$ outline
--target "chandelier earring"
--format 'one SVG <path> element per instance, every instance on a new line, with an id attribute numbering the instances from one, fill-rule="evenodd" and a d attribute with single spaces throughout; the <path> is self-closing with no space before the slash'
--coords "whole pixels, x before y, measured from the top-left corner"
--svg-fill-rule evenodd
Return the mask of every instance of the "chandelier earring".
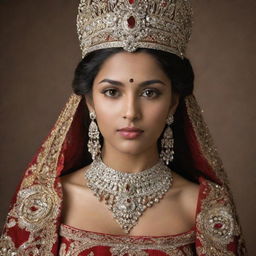
<path id="1" fill-rule="evenodd" d="M 89 133 L 88 131 L 89 138 L 87 146 L 88 146 L 88 153 L 89 151 L 91 155 L 93 160 L 101 153 L 101 147 L 99 139 L 100 139 L 100 133 L 97 125 L 95 121 L 96 117 L 96 116 L 95 112 L 90 112 L 89 117 L 90 115 L 91 122 L 89 126 Z"/>
<path id="2" fill-rule="evenodd" d="M 172 162 L 174 154 L 173 146 L 174 146 L 173 132 L 171 126 L 171 125 L 174 121 L 174 118 L 172 114 L 170 114 L 167 119 L 166 122 L 167 126 L 164 132 L 163 137 L 161 141 L 161 148 L 160 157 L 165 163 L 167 165 L 171 162 Z"/>

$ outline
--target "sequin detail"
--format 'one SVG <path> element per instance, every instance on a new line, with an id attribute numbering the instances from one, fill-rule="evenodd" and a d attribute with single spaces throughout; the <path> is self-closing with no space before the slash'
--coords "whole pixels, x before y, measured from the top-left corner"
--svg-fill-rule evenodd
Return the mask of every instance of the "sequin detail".
<path id="1" fill-rule="evenodd" d="M 139 48 L 149 48 L 173 53 L 183 58 L 187 44 L 190 38 L 192 29 L 192 9 L 190 0 L 134 0 L 130 1 L 126 0 L 115 0 L 103 1 L 95 0 L 89 1 L 85 0 L 81 0 L 78 10 L 77 23 L 78 34 L 83 57 L 88 53 L 96 50 L 115 47 L 122 47 L 127 51 L 132 52 Z"/>
<path id="2" fill-rule="evenodd" d="M 161 252 L 163 252 L 167 255 L 175 256 L 179 255 L 186 256 L 193 256 L 193 248 L 195 240 L 195 234 L 194 230 L 180 235 L 174 236 L 165 236 L 153 237 L 145 236 L 147 237 L 139 236 L 121 236 L 94 232 L 81 230 L 70 227 L 66 225 L 61 225 L 60 235 L 68 241 L 68 246 L 64 243 L 62 243 L 62 247 L 66 250 L 64 255 L 66 256 L 70 255 L 74 256 L 87 250 L 93 250 L 94 247 L 101 246 L 107 247 L 112 256 L 146 256 L 150 255 L 148 251 L 155 250 Z"/>
<path id="3" fill-rule="evenodd" d="M 200 241 L 202 246 L 199 246 L 197 249 L 201 254 L 209 256 L 220 256 L 224 255 L 231 256 L 237 255 L 235 253 L 228 249 L 228 244 L 234 241 L 236 236 L 240 234 L 239 226 L 237 224 L 231 203 L 225 188 L 214 183 L 206 180 L 202 182 L 204 187 L 203 194 L 204 197 L 201 202 L 201 212 L 197 216 L 197 228 L 198 230 L 197 237 Z"/>
<path id="4" fill-rule="evenodd" d="M 61 149 L 71 124 L 78 105 L 81 99 L 78 95 L 72 94 L 65 108 L 60 115 L 54 127 L 49 136 L 43 144 L 39 153 L 31 166 L 26 171 L 14 204 L 8 215 L 7 222 L 4 235 L 0 238 L 0 245 L 4 244 L 0 252 L 6 251 L 1 255 L 17 255 L 22 256 L 29 255 L 45 255 L 50 256 L 54 255 L 52 249 L 57 239 L 58 235 L 56 231 L 57 225 L 57 218 L 60 213 L 61 194 L 59 184 L 56 180 L 58 162 L 61 156 Z M 16 227 L 17 223 L 20 230 L 24 234 L 28 233 L 30 235 L 24 235 L 24 240 L 22 244 L 16 248 L 12 240 L 7 234 L 11 229 Z"/>

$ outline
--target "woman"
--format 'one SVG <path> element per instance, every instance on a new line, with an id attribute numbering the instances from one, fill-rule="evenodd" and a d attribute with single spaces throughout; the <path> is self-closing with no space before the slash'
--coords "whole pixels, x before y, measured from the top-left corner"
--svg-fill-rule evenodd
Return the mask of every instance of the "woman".
<path id="1" fill-rule="evenodd" d="M 79 37 L 84 58 L 77 67 L 73 86 L 74 92 L 50 134 L 28 168 L 14 198 L 1 241 L 1 255 L 176 255 L 246 255 L 241 234 L 226 177 L 199 108 L 193 95 L 193 73 L 190 63 L 183 55 L 191 32 L 191 7 L 189 1 L 184 0 L 170 1 L 165 0 L 137 1 L 132 0 L 86 1 L 82 0 L 79 7 L 78 24 Z"/>

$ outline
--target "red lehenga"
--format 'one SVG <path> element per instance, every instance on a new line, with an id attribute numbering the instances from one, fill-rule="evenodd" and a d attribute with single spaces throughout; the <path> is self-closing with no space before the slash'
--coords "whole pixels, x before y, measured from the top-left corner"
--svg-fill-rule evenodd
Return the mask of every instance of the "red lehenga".
<path id="1" fill-rule="evenodd" d="M 137 256 L 151 256 L 182 255 L 195 255 L 195 249 L 194 245 L 195 237 L 195 230 L 194 228 L 187 232 L 173 236 L 143 236 L 121 236 L 81 230 L 70 227 L 65 225 L 61 225 L 60 235 L 61 237 L 61 243 L 59 255 L 62 256 L 74 255 L 85 256 L 103 255 L 110 256 L 114 255 L 119 256 L 124 256 L 128 255 Z"/>
<path id="2" fill-rule="evenodd" d="M 57 121 L 54 127 L 42 146 L 29 165 L 13 199 L 0 242 L 0 256 L 16 255 L 20 256 L 29 255 L 44 255 L 49 256 L 54 255 L 71 256 L 75 255 L 106 256 L 184 256 L 192 255 L 209 256 L 222 256 L 247 255 L 243 241 L 227 179 L 221 162 L 214 147 L 210 134 L 202 117 L 200 109 L 193 95 L 188 96 L 181 102 L 176 114 L 177 119 L 182 118 L 185 137 L 184 142 L 188 146 L 191 159 L 189 168 L 199 170 L 202 175 L 195 177 L 200 185 L 195 226 L 185 233 L 175 235 L 159 236 L 122 236 L 82 230 L 61 224 L 62 196 L 62 190 L 59 177 L 64 174 L 75 170 L 90 163 L 86 146 L 87 140 L 88 115 L 84 100 L 81 96 L 72 95 Z"/>

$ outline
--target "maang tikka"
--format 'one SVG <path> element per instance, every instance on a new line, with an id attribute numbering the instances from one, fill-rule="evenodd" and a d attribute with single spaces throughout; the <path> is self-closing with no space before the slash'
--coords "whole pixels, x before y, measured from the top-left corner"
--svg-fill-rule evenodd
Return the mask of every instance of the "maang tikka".
<path id="1" fill-rule="evenodd" d="M 161 148 L 160 157 L 166 164 L 167 165 L 173 160 L 174 152 L 173 148 L 174 144 L 173 133 L 171 126 L 171 125 L 174 121 L 174 118 L 172 114 L 169 114 L 169 115 L 166 121 L 167 125 L 167 126 L 164 132 L 163 137 L 161 141 Z"/>
<path id="2" fill-rule="evenodd" d="M 99 139 L 100 139 L 100 133 L 97 125 L 95 121 L 96 117 L 96 116 L 95 112 L 90 112 L 89 117 L 90 115 L 91 122 L 89 126 L 89 133 L 88 131 L 89 138 L 87 146 L 88 146 L 88 150 L 91 154 L 93 161 L 101 152 L 101 147 Z"/>

